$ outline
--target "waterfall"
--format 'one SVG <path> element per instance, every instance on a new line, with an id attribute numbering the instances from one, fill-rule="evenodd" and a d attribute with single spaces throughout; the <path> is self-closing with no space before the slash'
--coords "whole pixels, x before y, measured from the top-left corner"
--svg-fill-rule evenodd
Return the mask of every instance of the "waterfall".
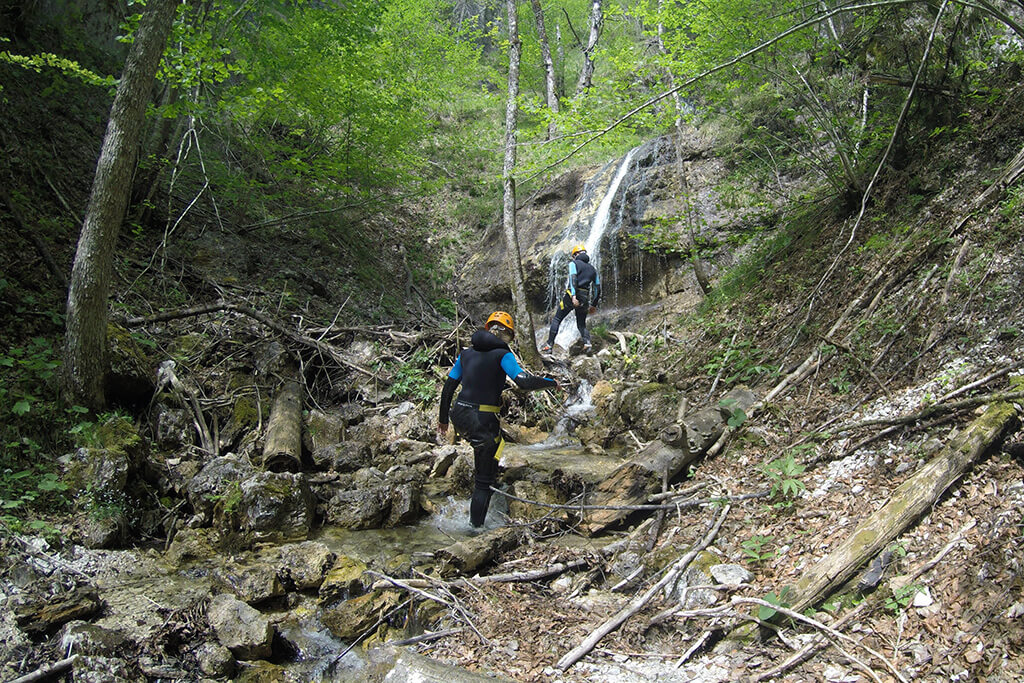
<path id="1" fill-rule="evenodd" d="M 549 300 L 553 309 L 561 298 L 566 285 L 568 251 L 575 242 L 584 242 L 592 265 L 598 269 L 602 283 L 606 283 L 606 274 L 602 272 L 601 243 L 609 227 L 612 206 L 620 187 L 630 171 L 633 158 L 640 147 L 630 150 L 618 164 L 598 207 L 588 221 L 581 219 L 590 207 L 597 188 L 604 182 L 612 164 L 608 164 L 598 172 L 592 180 L 587 183 L 582 196 L 575 206 L 563 231 L 561 243 L 563 248 L 552 254 L 549 270 Z M 580 336 L 574 318 L 571 314 L 563 323 L 554 342 L 564 348 L 568 348 Z M 622 211 L 621 202 L 614 226 L 615 230 L 621 225 Z M 546 339 L 547 327 L 538 331 L 538 339 L 541 344 Z"/>
<path id="2" fill-rule="evenodd" d="M 526 448 L 534 450 L 542 450 L 569 445 L 579 445 L 579 441 L 569 434 L 578 423 L 587 421 L 594 410 L 591 395 L 593 387 L 586 379 L 581 378 L 579 383 L 573 390 L 571 396 L 567 399 L 565 411 L 561 416 L 545 441 Z"/>

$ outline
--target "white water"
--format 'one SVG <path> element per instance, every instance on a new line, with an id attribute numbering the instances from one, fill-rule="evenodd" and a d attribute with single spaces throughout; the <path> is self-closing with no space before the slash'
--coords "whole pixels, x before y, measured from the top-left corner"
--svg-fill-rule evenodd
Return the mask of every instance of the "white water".
<path id="1" fill-rule="evenodd" d="M 619 187 L 628 174 L 633 157 L 639 148 L 634 148 L 629 151 L 621 161 L 611 182 L 589 224 L 585 237 L 580 233 L 578 220 L 579 210 L 574 211 L 563 233 L 563 244 L 569 245 L 583 240 L 591 263 L 601 274 L 601 257 L 600 252 L 601 242 L 609 226 L 609 215 Z M 552 258 L 551 266 L 552 278 L 551 290 L 556 302 L 561 299 L 568 267 L 567 254 L 555 253 Z M 555 339 L 555 344 L 567 350 L 580 336 L 573 313 L 563 320 Z M 538 344 L 546 343 L 548 327 L 538 331 Z"/>

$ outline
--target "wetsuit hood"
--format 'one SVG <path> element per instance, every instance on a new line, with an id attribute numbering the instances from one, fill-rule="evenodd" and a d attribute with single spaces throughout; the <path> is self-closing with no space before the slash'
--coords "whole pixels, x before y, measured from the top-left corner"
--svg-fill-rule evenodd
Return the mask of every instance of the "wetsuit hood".
<path id="1" fill-rule="evenodd" d="M 579 260 L 584 262 L 589 263 L 590 259 L 588 254 L 585 252 L 584 252 L 577 254 L 575 257 L 576 260 Z"/>
<path id="2" fill-rule="evenodd" d="M 489 351 L 501 348 L 501 349 L 510 350 L 509 345 L 497 336 L 485 330 L 478 330 L 471 336 L 471 344 L 474 349 L 481 352 Z"/>

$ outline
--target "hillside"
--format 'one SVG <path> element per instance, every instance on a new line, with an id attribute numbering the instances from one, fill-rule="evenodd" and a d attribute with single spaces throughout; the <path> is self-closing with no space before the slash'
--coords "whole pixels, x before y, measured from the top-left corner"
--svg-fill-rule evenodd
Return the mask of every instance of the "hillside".
<path id="1" fill-rule="evenodd" d="M 806 182 L 806 169 L 781 167 L 769 178 L 750 173 L 755 156 L 707 119 L 709 144 L 691 155 L 722 172 L 701 191 L 742 196 L 702 252 L 715 275 L 709 295 L 699 293 L 681 226 L 666 228 L 684 203 L 669 150 L 633 231 L 651 230 L 643 260 L 648 288 L 593 317 L 594 354 L 558 349 L 537 372 L 554 374 L 569 391 L 531 395 L 508 389 L 501 415 L 510 443 L 499 499 L 482 535 L 470 533 L 465 520 L 473 454 L 464 442 L 439 441 L 434 428 L 440 384 L 486 308 L 505 301 L 500 276 L 484 282 L 473 265 L 495 275 L 502 260 L 496 214 L 468 177 L 431 192 L 386 188 L 367 202 L 321 205 L 322 195 L 296 182 L 307 204 L 253 208 L 257 193 L 232 187 L 230 207 L 203 199 L 174 223 L 168 196 L 136 201 L 118 243 L 111 309 L 111 411 L 96 415 L 59 401 L 56 383 L 66 282 L 110 100 L 99 91 L 1 63 L 9 109 L 0 126 L 2 188 L 0 213 L 4 460 L 0 480 L 0 545 L 9 559 L 0 570 L 0 660 L 3 679 L 142 680 L 444 680 L 593 681 L 702 680 L 1024 680 L 1021 515 L 1024 498 L 1024 443 L 1019 430 L 1024 342 L 1023 88 L 1011 77 L 1000 83 L 1000 97 L 970 99 L 953 125 L 914 128 L 882 169 L 865 202 Z M 592 158 L 533 193 L 522 213 L 547 230 L 558 224 Z M 529 243 L 534 324 L 545 325 L 543 268 L 556 244 L 546 235 Z M 649 468 L 634 488 L 601 489 L 636 459 L 682 461 L 671 477 Z M 170 196 L 183 206 L 202 183 L 192 176 Z M 788 659 L 824 636 L 830 640 L 792 663 Z M 44 101 L 29 96 L 52 87 L 66 96 Z M 847 550 L 857 561 L 836 567 Z"/>

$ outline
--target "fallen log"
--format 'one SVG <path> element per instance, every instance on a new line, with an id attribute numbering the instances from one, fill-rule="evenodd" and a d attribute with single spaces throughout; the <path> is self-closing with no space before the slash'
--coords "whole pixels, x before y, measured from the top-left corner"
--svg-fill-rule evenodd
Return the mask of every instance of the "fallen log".
<path id="1" fill-rule="evenodd" d="M 103 604 L 96 589 L 89 586 L 77 588 L 61 596 L 35 599 L 15 609 L 16 622 L 21 629 L 32 636 L 38 636 L 55 632 L 59 627 L 72 620 L 85 620 L 101 611 Z"/>
<path id="2" fill-rule="evenodd" d="M 265 438 L 262 461 L 265 470 L 278 472 L 298 472 L 301 468 L 302 391 L 300 382 L 293 376 L 288 376 L 281 385 L 272 407 Z M 293 369 L 288 375 L 297 374 Z"/>
<path id="3" fill-rule="evenodd" d="M 443 575 L 450 575 L 456 573 L 470 573 L 489 562 L 495 555 L 518 545 L 522 540 L 525 531 L 516 527 L 500 527 L 455 543 L 437 551 L 434 556 L 440 561 L 440 570 Z"/>
<path id="4" fill-rule="evenodd" d="M 894 491 L 886 504 L 866 519 L 836 548 L 816 565 L 804 571 L 789 597 L 790 609 L 799 612 L 818 603 L 836 588 L 849 580 L 861 566 L 889 545 L 893 540 L 933 506 L 940 497 L 980 456 L 1002 440 L 1019 423 L 1015 409 L 1010 403 L 995 403 L 988 406 L 982 415 L 962 431 L 924 466 Z"/>
<path id="5" fill-rule="evenodd" d="M 746 411 L 755 401 L 754 395 L 746 388 L 737 388 L 727 393 L 716 407 L 707 407 L 684 418 L 682 422 L 664 428 L 658 438 L 645 447 L 631 460 L 621 465 L 592 491 L 586 502 L 587 506 L 598 506 L 605 509 L 587 509 L 583 528 L 587 533 L 594 535 L 623 520 L 632 513 L 627 507 L 644 503 L 653 495 L 661 491 L 663 479 L 670 481 L 705 453 L 720 437 L 728 420 L 739 411 Z M 616 506 L 625 509 L 607 509 Z"/>

